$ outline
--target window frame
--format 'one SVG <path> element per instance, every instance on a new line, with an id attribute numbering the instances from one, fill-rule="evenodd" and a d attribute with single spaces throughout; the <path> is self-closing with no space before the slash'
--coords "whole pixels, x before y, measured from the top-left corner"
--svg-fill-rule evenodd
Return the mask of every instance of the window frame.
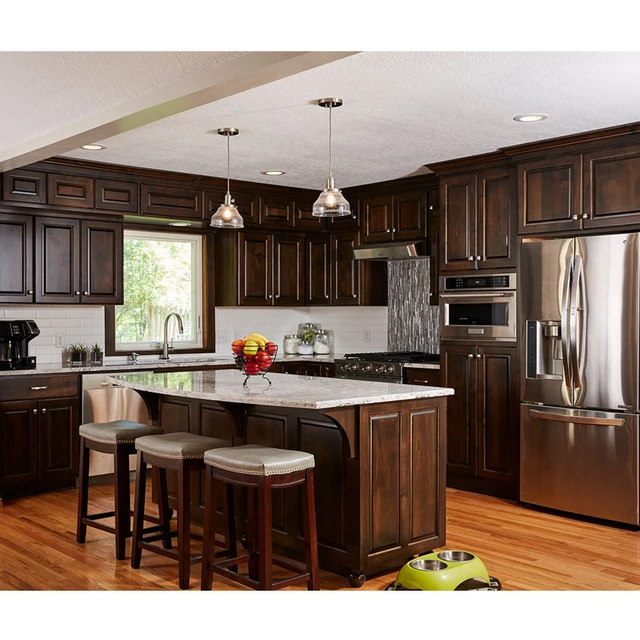
<path id="1" fill-rule="evenodd" d="M 201 326 L 202 346 L 176 350 L 171 352 L 183 354 L 194 353 L 215 353 L 215 295 L 214 258 L 214 237 L 212 232 L 195 229 L 182 229 L 178 232 L 171 230 L 164 226 L 160 227 L 147 225 L 125 225 L 124 230 L 151 234 L 178 235 L 197 235 L 201 237 L 202 268 L 200 276 L 201 292 Z M 116 313 L 115 305 L 105 305 L 105 356 L 125 356 L 134 352 L 144 355 L 161 354 L 161 349 L 117 348 L 116 343 L 115 329 Z"/>

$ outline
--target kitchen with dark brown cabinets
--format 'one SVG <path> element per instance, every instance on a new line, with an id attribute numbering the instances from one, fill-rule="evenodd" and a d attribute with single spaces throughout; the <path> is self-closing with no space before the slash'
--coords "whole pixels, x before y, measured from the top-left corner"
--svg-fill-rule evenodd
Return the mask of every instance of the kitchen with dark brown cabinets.
<path id="1" fill-rule="evenodd" d="M 451 136 L 451 147 L 423 140 L 419 164 L 401 164 L 411 145 L 394 148 L 386 137 L 388 154 L 357 161 L 345 144 L 357 122 L 344 113 L 357 108 L 347 101 L 334 115 L 336 143 L 329 170 L 350 206 L 347 216 L 319 217 L 314 206 L 322 186 L 315 163 L 288 159 L 289 141 L 259 170 L 249 161 L 258 156 L 252 115 L 236 108 L 243 134 L 222 149 L 210 122 L 203 143 L 192 136 L 191 163 L 177 153 L 174 167 L 156 144 L 157 161 L 141 164 L 125 151 L 136 130 L 122 131 L 122 155 L 104 136 L 104 156 L 74 149 L 0 165 L 0 321 L 34 318 L 42 335 L 27 348 L 37 367 L 0 372 L 0 545 L 15 547 L 20 535 L 36 539 L 42 529 L 43 546 L 62 545 L 88 578 L 72 575 L 56 586 L 56 577 L 32 564 L 21 583 L 19 551 L 11 551 L 8 569 L 0 571 L 0 589 L 175 588 L 174 566 L 134 569 L 118 565 L 114 576 L 102 576 L 87 552 L 98 548 L 102 563 L 111 562 L 111 539 L 89 536 L 81 550 L 59 538 L 74 528 L 85 375 L 100 376 L 99 385 L 138 385 L 151 419 L 168 433 L 224 438 L 235 446 L 248 444 L 313 453 L 322 589 L 391 589 L 399 569 L 443 549 L 480 555 L 494 580 L 483 589 L 638 589 L 637 562 L 626 569 L 614 553 L 603 552 L 614 571 L 590 576 L 586 560 L 575 559 L 576 572 L 556 551 L 561 547 L 573 561 L 585 544 L 606 546 L 610 538 L 633 559 L 640 548 L 638 533 L 622 524 L 529 505 L 521 496 L 521 386 L 528 373 L 521 319 L 530 312 L 520 298 L 527 265 L 523 242 L 555 238 L 582 240 L 593 235 L 640 231 L 640 125 L 627 119 L 569 134 L 541 113 L 539 130 L 519 128 L 511 115 L 502 135 L 475 146 L 471 136 Z M 198 238 L 202 245 L 201 308 L 197 330 L 202 343 L 181 351 L 178 338 L 167 362 L 159 362 L 159 346 L 150 344 L 140 357 L 116 348 L 115 311 L 125 298 L 126 233 L 146 231 Z M 270 390 L 255 388 L 265 378 L 237 375 L 242 400 L 216 400 L 202 391 L 221 370 L 234 369 L 230 343 L 257 328 L 280 346 L 266 377 L 271 388 L 318 390 L 369 383 L 380 385 L 377 401 L 341 407 L 300 408 L 315 399 L 289 394 L 290 406 L 269 404 Z M 276 551 L 299 561 L 305 554 L 302 492 L 275 495 L 270 532 Z M 283 338 L 299 325 L 315 322 L 336 331 L 335 348 L 329 354 L 285 355 Z M 100 366 L 72 368 L 62 354 L 71 342 L 98 342 L 108 356 Z M 580 321 L 571 317 L 557 335 L 547 326 L 557 363 L 581 354 L 561 350 L 565 332 L 575 332 L 568 343 L 580 345 Z M 238 541 L 255 555 L 249 523 L 251 504 L 242 491 L 236 491 Z M 228 196 L 242 218 L 242 229 L 213 228 L 209 221 Z M 191 517 L 196 527 L 204 521 L 205 487 L 202 473 L 192 485 Z M 112 503 L 112 474 L 91 477 L 100 502 Z M 574 262 L 565 275 L 576 300 L 582 294 Z M 162 498 L 156 478 L 147 485 L 152 511 Z M 169 507 L 177 509 L 178 481 L 169 476 Z M 41 510 L 48 521 L 39 524 L 24 515 Z M 171 378 L 176 381 L 171 393 L 156 391 Z M 314 146 L 314 157 L 323 158 L 324 138 Z M 215 159 L 211 167 L 201 164 L 205 149 Z M 300 137 L 312 131 L 301 126 L 288 133 Z M 259 115 L 278 108 L 267 100 Z M 573 315 L 588 313 L 576 301 Z M 407 255 L 388 253 L 403 246 Z M 272 171 L 278 159 L 284 172 Z"/>

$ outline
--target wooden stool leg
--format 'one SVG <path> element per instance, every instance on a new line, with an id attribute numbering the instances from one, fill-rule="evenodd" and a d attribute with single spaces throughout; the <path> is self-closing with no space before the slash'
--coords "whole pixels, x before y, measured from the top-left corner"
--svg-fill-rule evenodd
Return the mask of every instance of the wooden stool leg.
<path id="1" fill-rule="evenodd" d="M 215 517 L 216 513 L 215 502 L 215 492 L 214 481 L 211 471 L 211 467 L 207 466 L 205 470 L 205 492 L 204 511 L 203 534 L 202 566 L 201 569 L 201 590 L 211 590 L 213 581 L 213 572 L 211 565 L 215 558 Z"/>
<path id="2" fill-rule="evenodd" d="M 305 487 L 303 491 L 303 509 L 306 563 L 307 570 L 310 574 L 310 578 L 308 582 L 308 590 L 319 590 L 319 573 L 315 503 L 314 480 L 313 468 L 306 469 L 306 478 Z"/>
<path id="3" fill-rule="evenodd" d="M 135 487 L 133 529 L 131 560 L 131 567 L 137 569 L 140 567 L 142 549 L 138 545 L 143 536 L 144 516 L 146 489 L 146 471 L 147 465 L 142 451 L 138 451 L 137 456 L 137 466 Z"/>
<path id="4" fill-rule="evenodd" d="M 234 488 L 231 484 L 225 482 L 224 501 L 225 525 L 225 546 L 229 551 L 229 557 L 234 558 L 238 556 L 237 551 L 237 545 L 235 519 Z M 237 565 L 231 569 L 237 572 Z"/>
<path id="5" fill-rule="evenodd" d="M 248 570 L 249 577 L 253 580 L 258 580 L 259 572 L 259 565 L 258 561 L 259 555 L 258 549 L 259 531 L 259 519 L 258 492 L 257 488 L 247 488 L 248 525 L 249 530 L 248 551 L 249 555 Z"/>
<path id="6" fill-rule="evenodd" d="M 82 520 L 88 516 L 88 487 L 89 461 L 90 451 L 86 444 L 85 439 L 81 436 L 80 441 L 79 470 L 77 518 L 77 528 L 76 539 L 78 543 L 84 543 L 86 538 L 87 527 Z"/>
<path id="7" fill-rule="evenodd" d="M 165 549 L 171 549 L 172 545 L 170 521 L 172 516 L 172 510 L 169 508 L 166 470 L 154 465 L 152 468 L 157 491 L 159 516 L 160 524 L 163 528 L 163 532 L 165 536 L 162 541 L 162 544 Z"/>
<path id="8" fill-rule="evenodd" d="M 115 516 L 116 555 L 116 559 L 121 560 L 125 558 L 126 552 L 126 540 L 131 531 L 130 510 L 129 457 L 124 447 L 116 445 L 114 469 Z"/>
<path id="9" fill-rule="evenodd" d="M 184 462 L 180 460 L 180 465 L 178 471 L 178 493 L 177 497 L 178 509 L 177 519 L 178 523 L 178 553 L 179 575 L 179 585 L 180 589 L 188 589 L 190 585 L 190 472 L 185 469 Z"/>
<path id="10" fill-rule="evenodd" d="M 259 590 L 272 590 L 272 493 L 271 480 L 270 476 L 261 477 L 258 489 L 258 539 L 259 557 L 258 561 L 259 569 Z"/>

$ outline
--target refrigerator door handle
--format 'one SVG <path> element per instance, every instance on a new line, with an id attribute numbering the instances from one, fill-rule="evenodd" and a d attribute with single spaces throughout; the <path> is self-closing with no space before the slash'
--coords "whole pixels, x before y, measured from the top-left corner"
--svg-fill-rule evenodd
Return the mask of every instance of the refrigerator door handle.
<path id="1" fill-rule="evenodd" d="M 619 427 L 624 425 L 625 420 L 621 418 L 607 418 L 569 415 L 564 413 L 556 413 L 548 411 L 543 411 L 535 409 L 529 409 L 529 416 L 533 418 L 538 418 L 551 421 L 566 423 L 571 423 L 602 426 L 614 426 Z"/>
<path id="2" fill-rule="evenodd" d="M 581 386 L 580 372 L 578 364 L 578 341 L 577 328 L 578 322 L 577 295 L 583 272 L 582 265 L 582 256 L 576 255 L 574 261 L 574 271 L 571 286 L 569 323 L 570 351 L 571 368 L 573 373 L 573 382 L 575 390 Z"/>
<path id="3" fill-rule="evenodd" d="M 572 256 L 567 258 L 565 269 L 564 280 L 562 289 L 561 326 L 561 337 L 562 357 L 565 385 L 569 388 L 572 383 L 569 359 L 568 336 L 569 331 L 568 322 L 568 311 L 569 291 L 572 268 Z"/>

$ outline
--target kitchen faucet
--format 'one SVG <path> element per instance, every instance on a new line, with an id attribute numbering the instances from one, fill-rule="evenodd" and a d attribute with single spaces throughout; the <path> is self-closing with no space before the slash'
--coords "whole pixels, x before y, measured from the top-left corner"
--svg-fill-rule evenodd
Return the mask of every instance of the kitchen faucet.
<path id="1" fill-rule="evenodd" d="M 168 322 L 171 317 L 175 315 L 178 325 L 178 331 L 181 335 L 183 332 L 183 322 L 181 317 L 178 313 L 172 312 L 167 315 L 164 321 L 164 334 L 162 350 L 162 355 L 158 358 L 164 360 L 169 360 L 168 349 Z"/>

